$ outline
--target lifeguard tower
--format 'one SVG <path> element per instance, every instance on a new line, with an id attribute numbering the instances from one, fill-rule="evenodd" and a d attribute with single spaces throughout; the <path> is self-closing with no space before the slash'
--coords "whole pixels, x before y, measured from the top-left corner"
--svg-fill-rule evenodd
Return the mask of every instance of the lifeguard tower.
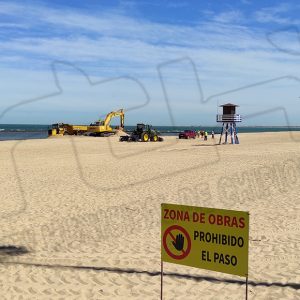
<path id="1" fill-rule="evenodd" d="M 217 118 L 216 118 L 218 123 L 223 123 L 222 130 L 220 135 L 219 144 L 221 144 L 223 135 L 225 135 L 225 139 L 224 143 L 227 144 L 228 136 L 230 133 L 231 140 L 231 144 L 239 144 L 239 140 L 237 135 L 236 124 L 237 122 L 241 122 L 242 120 L 240 115 L 236 113 L 236 107 L 238 107 L 238 105 L 227 103 L 228 104 L 220 105 L 220 107 L 223 107 L 223 114 L 217 114 Z"/>

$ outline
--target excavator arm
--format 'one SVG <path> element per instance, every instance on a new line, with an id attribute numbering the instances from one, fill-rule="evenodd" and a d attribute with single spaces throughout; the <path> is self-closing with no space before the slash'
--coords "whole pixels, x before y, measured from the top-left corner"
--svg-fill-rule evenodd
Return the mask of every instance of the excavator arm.
<path id="1" fill-rule="evenodd" d="M 109 113 L 108 113 L 104 121 L 100 120 L 91 125 L 87 127 L 87 132 L 94 134 L 109 133 L 113 132 L 114 131 L 110 126 L 111 119 L 115 117 L 120 117 L 120 127 L 123 128 L 124 128 L 124 118 L 125 114 L 123 109 L 121 109 L 117 111 L 113 111 Z"/>
<path id="2" fill-rule="evenodd" d="M 120 127 L 123 128 L 124 128 L 124 111 L 123 109 L 119 109 L 121 110 L 111 112 L 107 114 L 107 115 L 104 121 L 104 126 L 109 126 L 110 123 L 112 118 L 117 117 L 119 116 L 120 118 Z"/>

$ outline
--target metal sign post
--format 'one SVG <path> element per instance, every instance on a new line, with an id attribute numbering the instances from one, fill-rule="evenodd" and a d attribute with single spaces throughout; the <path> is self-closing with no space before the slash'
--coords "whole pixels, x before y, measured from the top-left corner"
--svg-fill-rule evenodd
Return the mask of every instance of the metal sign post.
<path id="1" fill-rule="evenodd" d="M 246 281 L 246 295 L 245 299 L 248 300 L 248 276 L 247 274 Z"/>
<path id="2" fill-rule="evenodd" d="M 163 299 L 163 262 L 161 259 L 161 300 Z"/>

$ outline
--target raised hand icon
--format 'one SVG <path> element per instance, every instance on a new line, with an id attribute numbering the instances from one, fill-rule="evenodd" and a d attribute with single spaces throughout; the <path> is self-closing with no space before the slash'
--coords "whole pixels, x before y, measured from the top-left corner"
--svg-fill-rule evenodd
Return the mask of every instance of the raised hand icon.
<path id="1" fill-rule="evenodd" d="M 180 251 L 183 250 L 184 244 L 184 236 L 181 234 L 177 234 L 176 236 L 176 240 L 172 242 L 172 243 L 176 250 Z"/>

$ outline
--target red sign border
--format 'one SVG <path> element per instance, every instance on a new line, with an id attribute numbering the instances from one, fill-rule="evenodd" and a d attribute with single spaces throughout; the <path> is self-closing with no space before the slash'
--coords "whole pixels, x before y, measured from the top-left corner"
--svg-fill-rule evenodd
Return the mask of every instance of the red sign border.
<path id="1" fill-rule="evenodd" d="M 172 225 L 165 230 L 163 237 L 163 245 L 165 250 L 170 257 L 174 259 L 179 260 L 183 259 L 189 255 L 191 248 L 191 239 L 187 231 L 182 227 L 178 225 Z M 180 255 L 175 255 L 168 249 L 166 241 L 167 236 L 171 230 L 178 230 L 182 232 L 183 232 L 187 239 L 187 248 L 185 252 Z"/>

